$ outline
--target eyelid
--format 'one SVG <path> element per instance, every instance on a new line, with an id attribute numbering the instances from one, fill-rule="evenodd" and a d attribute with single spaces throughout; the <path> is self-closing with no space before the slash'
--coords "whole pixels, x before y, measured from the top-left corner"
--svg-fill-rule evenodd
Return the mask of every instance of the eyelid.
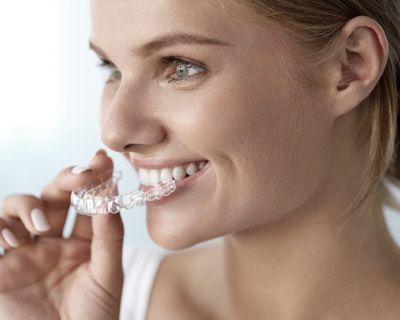
<path id="1" fill-rule="evenodd" d="M 185 58 L 178 55 L 170 55 L 165 57 L 164 57 L 161 59 L 165 62 L 172 62 L 177 61 L 194 65 L 195 66 L 202 67 L 200 68 L 206 69 L 205 65 L 200 62 Z"/>

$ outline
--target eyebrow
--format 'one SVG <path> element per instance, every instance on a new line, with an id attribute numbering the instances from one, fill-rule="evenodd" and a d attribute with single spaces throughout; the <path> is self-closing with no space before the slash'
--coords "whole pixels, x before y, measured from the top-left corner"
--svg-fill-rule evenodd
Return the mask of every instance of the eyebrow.
<path id="1" fill-rule="evenodd" d="M 193 34 L 180 32 L 176 33 L 164 35 L 158 37 L 138 48 L 131 49 L 131 52 L 136 55 L 144 58 L 150 56 L 156 52 L 164 48 L 180 44 L 195 44 L 206 45 L 229 46 L 233 46 L 230 43 L 215 39 Z M 90 49 L 107 58 L 107 56 L 103 50 L 96 45 L 89 39 L 89 47 Z"/>

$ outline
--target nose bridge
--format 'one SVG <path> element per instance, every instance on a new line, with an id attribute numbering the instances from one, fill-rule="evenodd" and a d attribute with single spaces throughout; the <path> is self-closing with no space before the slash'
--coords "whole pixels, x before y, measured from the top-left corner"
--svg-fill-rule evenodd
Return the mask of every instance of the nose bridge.
<path id="1" fill-rule="evenodd" d="M 101 124 L 101 136 L 104 143 L 110 148 L 118 152 L 125 152 L 139 145 L 152 145 L 162 140 L 165 133 L 158 119 L 155 118 L 150 105 L 152 99 L 147 99 L 145 88 L 141 85 L 134 84 L 131 80 L 125 82 L 121 80 L 120 85 L 112 101 L 102 101 L 108 105 L 103 105 L 102 109 Z"/>

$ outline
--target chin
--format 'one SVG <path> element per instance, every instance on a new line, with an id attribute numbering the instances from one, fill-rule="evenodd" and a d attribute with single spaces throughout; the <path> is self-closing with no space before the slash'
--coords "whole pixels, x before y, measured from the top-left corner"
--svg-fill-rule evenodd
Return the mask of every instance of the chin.
<path id="1" fill-rule="evenodd" d="M 173 251 L 177 251 L 187 249 L 192 247 L 203 242 L 214 239 L 219 236 L 214 236 L 207 234 L 199 234 L 199 230 L 194 231 L 186 229 L 180 230 L 178 226 L 174 225 L 169 227 L 164 225 L 158 225 L 148 223 L 147 227 L 150 238 L 156 243 L 160 246 L 166 249 Z"/>
<path id="2" fill-rule="evenodd" d="M 157 233 L 156 234 L 152 233 L 149 233 L 151 239 L 160 246 L 166 249 L 173 251 L 177 251 L 187 249 L 201 242 L 201 241 L 196 240 L 191 238 L 184 238 L 175 236 L 167 235 L 161 235 Z"/>

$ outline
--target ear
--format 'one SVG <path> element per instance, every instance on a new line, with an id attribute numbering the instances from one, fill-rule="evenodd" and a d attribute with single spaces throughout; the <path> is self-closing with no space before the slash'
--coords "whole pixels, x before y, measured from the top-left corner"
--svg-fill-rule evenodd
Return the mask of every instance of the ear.
<path id="1" fill-rule="evenodd" d="M 333 96 L 333 111 L 336 116 L 343 115 L 359 105 L 363 100 L 369 96 L 377 84 L 385 69 L 387 63 L 389 51 L 389 47 L 387 38 L 383 29 L 374 19 L 364 16 L 359 16 L 348 21 L 341 31 L 339 45 L 340 50 L 337 61 L 334 62 L 333 67 L 335 69 L 334 76 L 333 86 L 331 88 Z"/>

